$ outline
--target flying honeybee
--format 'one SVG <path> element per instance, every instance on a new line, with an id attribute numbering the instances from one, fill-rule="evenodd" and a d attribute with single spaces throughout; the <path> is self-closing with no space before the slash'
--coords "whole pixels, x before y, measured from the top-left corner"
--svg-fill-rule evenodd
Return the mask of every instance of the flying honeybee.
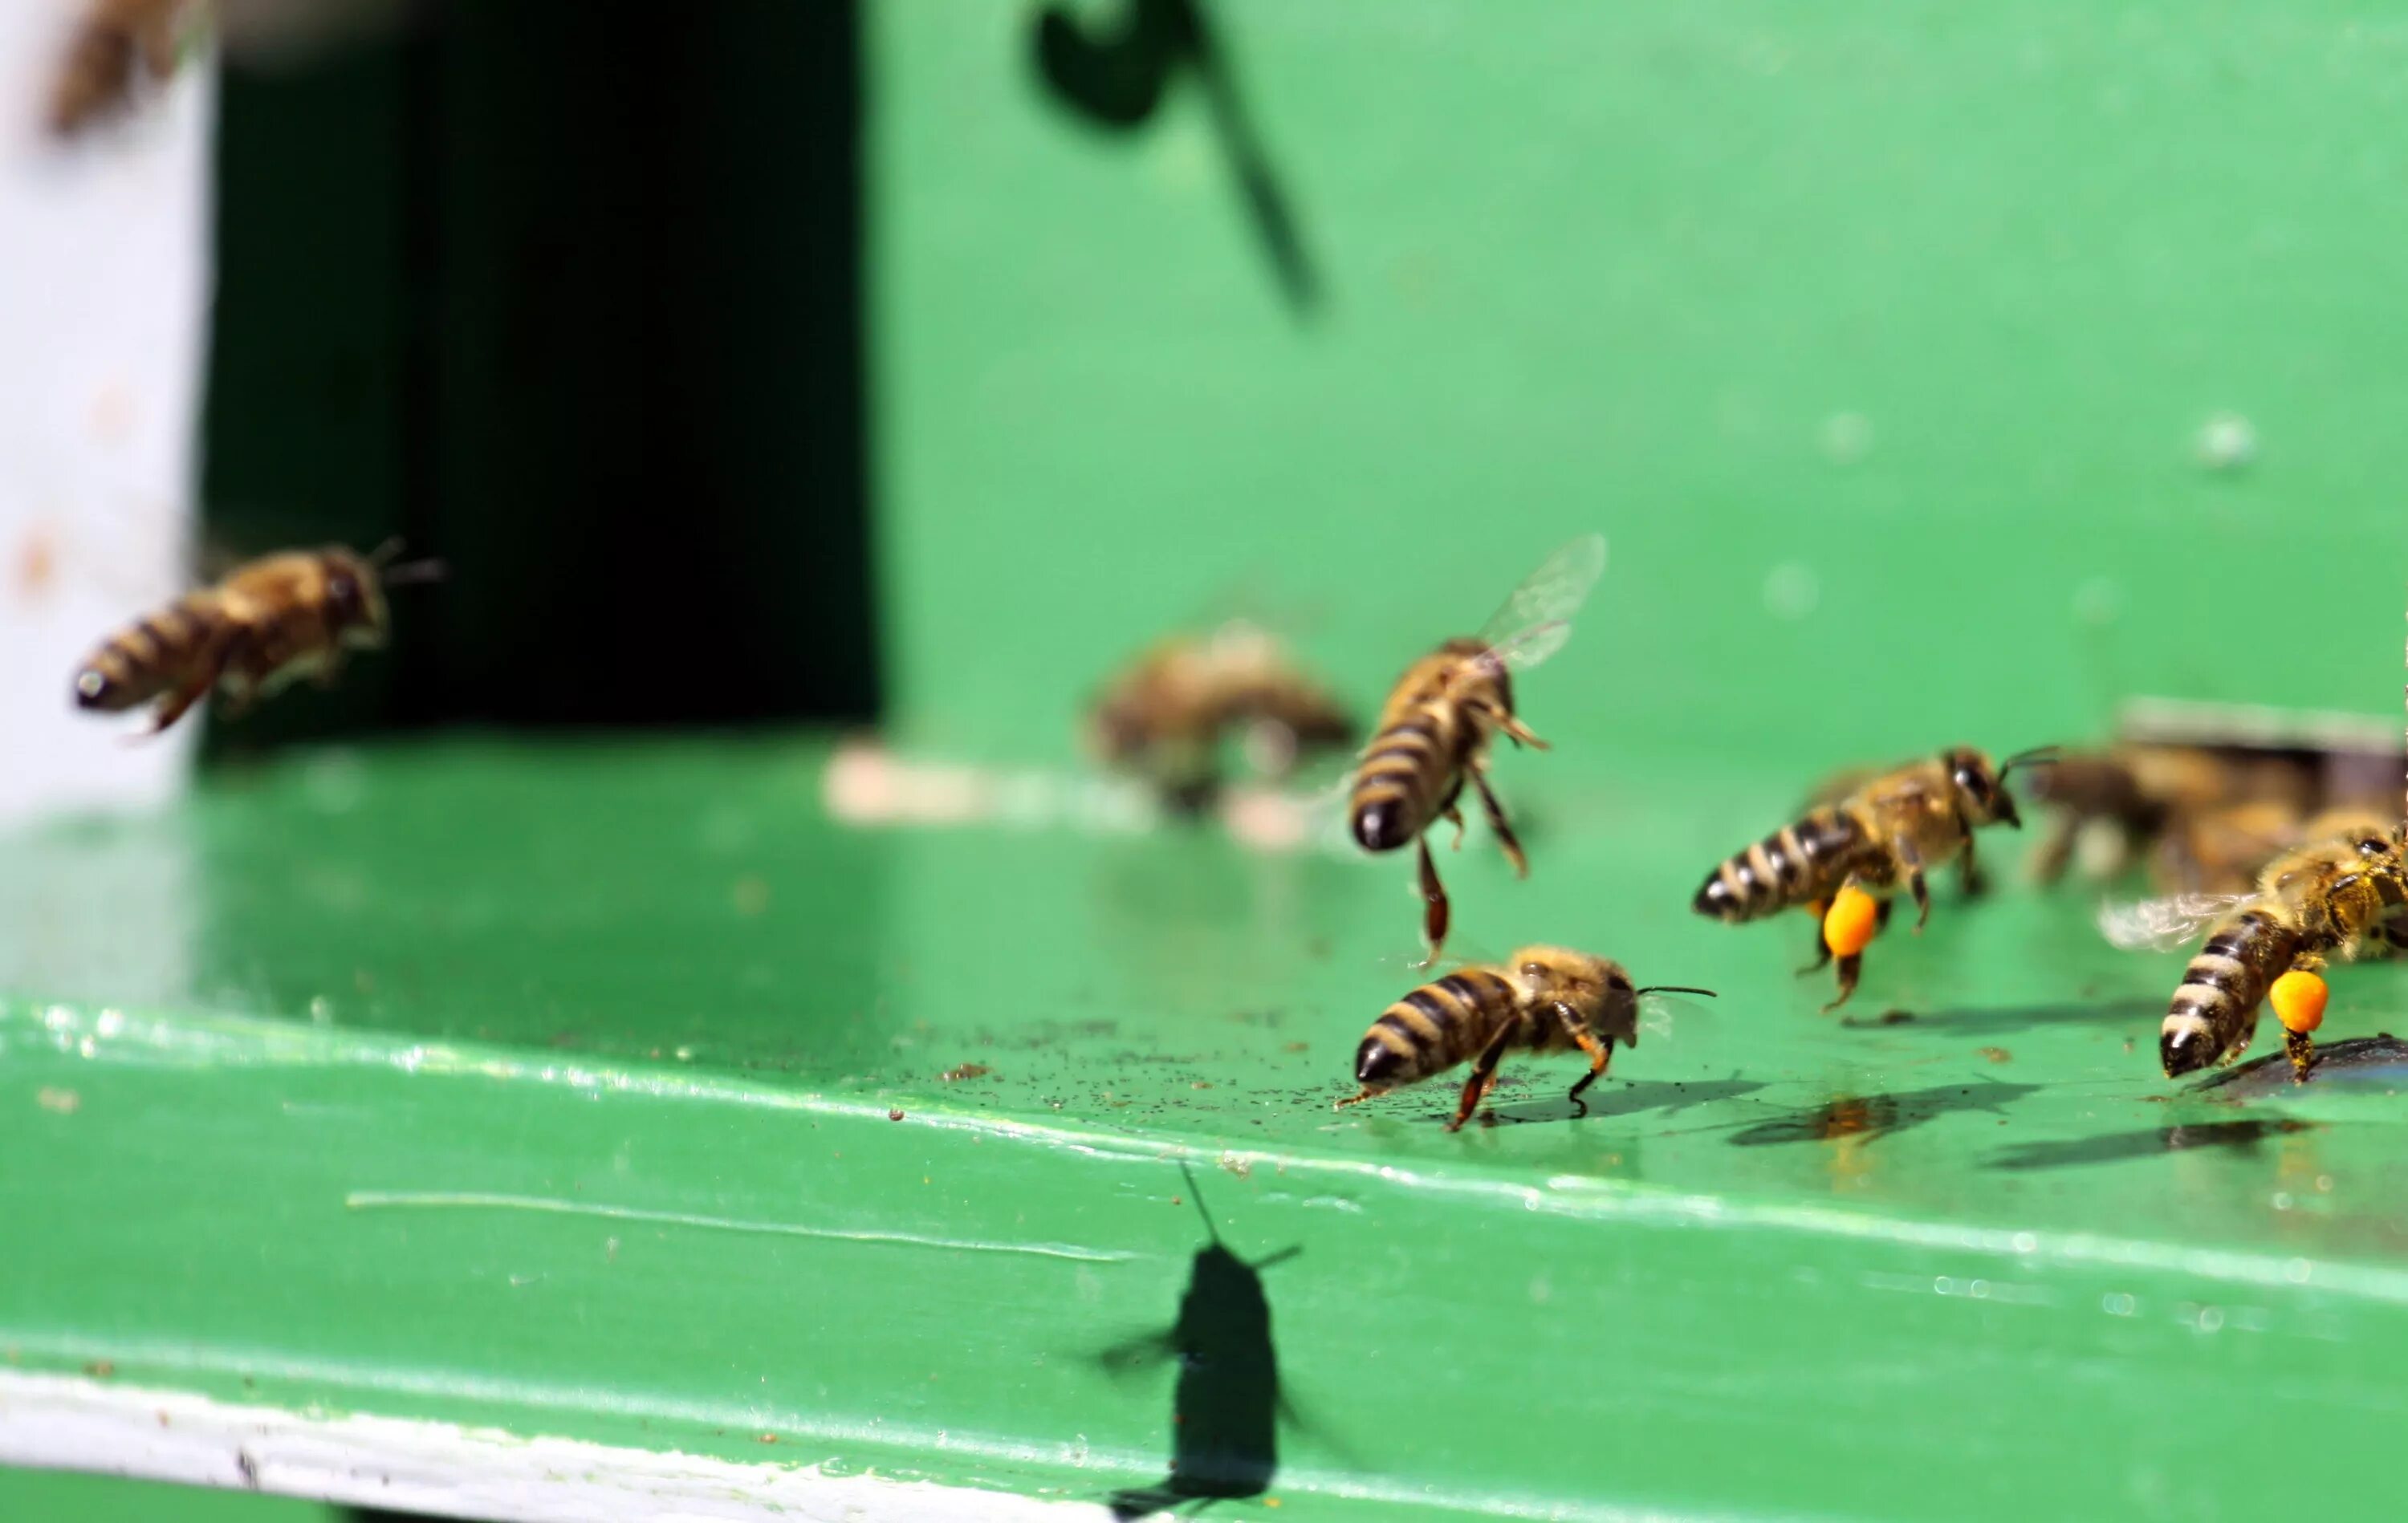
<path id="1" fill-rule="evenodd" d="M 1340 1109 L 1444 1072 L 1468 1060 L 1474 1063 L 1447 1130 L 1457 1130 L 1473 1115 L 1495 1083 L 1497 1065 L 1508 1050 L 1586 1053 L 1591 1068 L 1569 1091 L 1574 1101 L 1607 1071 L 1615 1042 L 1636 1046 L 1641 1025 L 1640 998 L 1654 993 L 1713 996 L 1711 990 L 1670 986 L 1638 989 L 1619 962 L 1556 947 L 1532 946 L 1519 949 L 1504 963 L 1469 965 L 1416 989 L 1390 1006 L 1371 1026 L 1356 1051 L 1355 1073 L 1361 1089 L 1337 1104 Z"/>
<path id="2" fill-rule="evenodd" d="M 204 15 L 202 0 L 86 0 L 68 34 L 65 51 L 53 77 L 49 109 L 50 130 L 63 136 L 72 135 L 91 123 L 127 108 L 138 89 L 138 70 L 160 83 L 170 78 L 177 67 L 184 29 Z"/>
<path id="3" fill-rule="evenodd" d="M 1355 723 L 1326 687 L 1300 668 L 1283 643 L 1254 623 L 1233 619 L 1204 635 L 1177 635 L 1154 645 L 1108 680 L 1089 707 L 1083 727 L 1087 748 L 1101 761 L 1151 777 L 1175 801 L 1196 804 L 1211 794 L 1219 781 L 1219 753 L 1225 736 L 1233 727 L 1242 730 L 1249 753 L 1261 772 L 1283 776 L 1312 748 L 1345 744 L 1355 734 Z"/>
<path id="4" fill-rule="evenodd" d="M 1561 547 L 1521 584 L 1475 636 L 1452 638 L 1408 667 L 1388 698 L 1355 776 L 1349 809 L 1353 836 L 1366 850 L 1382 853 L 1415 844 L 1430 963 L 1436 961 L 1450 925 L 1450 905 L 1427 846 L 1426 832 L 1442 818 L 1463 829 L 1457 800 L 1467 780 L 1479 794 L 1487 820 L 1517 875 L 1527 875 L 1527 861 L 1485 776 L 1490 744 L 1500 732 L 1520 745 L 1547 748 L 1516 717 L 1511 677 L 1555 654 L 1570 636 L 1570 619 L 1584 600 L 1606 563 L 1603 536 L 1589 534 Z"/>
<path id="5" fill-rule="evenodd" d="M 2021 753 L 1998 765 L 1978 749 L 1960 746 L 1862 781 L 1842 799 L 1813 807 L 1802 818 L 1719 864 L 1694 897 L 1695 912 L 1730 924 L 1758 919 L 1799 905 L 1812 910 L 1819 926 L 1813 972 L 1839 954 L 1837 995 L 1825 1011 L 1844 1004 L 1858 982 L 1863 947 L 1887 918 L 1890 899 L 1902 886 L 1917 904 L 1917 931 L 1928 918 L 1928 872 L 1957 861 L 1969 892 L 1981 886 L 1972 836 L 1978 828 L 1994 823 L 2021 824 L 2006 778 L 2014 768 L 2047 759 L 2048 748 Z"/>
<path id="6" fill-rule="evenodd" d="M 2159 1050 L 2164 1072 L 2171 1079 L 2242 1055 L 2254 1037 L 2260 1005 L 2272 998 L 2286 1032 L 2286 1047 L 2297 1076 L 2304 1081 L 2314 1062 L 2313 1032 L 2320 1023 L 2327 992 L 2321 975 L 2329 961 L 2408 946 L 2408 927 L 2391 919 L 2408 899 L 2408 858 L 2399 831 L 2372 814 L 2318 820 L 2313 841 L 2278 856 L 2262 870 L 2255 893 L 2179 895 L 2101 910 L 2100 927 L 2113 944 L 2131 949 L 2172 949 L 2188 944 L 2204 929 L 2208 937 L 2189 963 L 2161 1025 Z"/>
<path id="7" fill-rule="evenodd" d="M 366 557 L 341 547 L 274 554 L 247 563 L 215 585 L 196 590 L 117 632 L 86 661 L 74 680 L 76 702 L 83 709 L 112 713 L 155 705 L 151 734 L 166 730 L 213 690 L 222 690 L 235 711 L 306 675 L 331 686 L 350 650 L 380 648 L 386 642 L 389 623 L 385 589 L 439 577 L 442 568 L 433 561 L 390 566 L 396 542 Z"/>

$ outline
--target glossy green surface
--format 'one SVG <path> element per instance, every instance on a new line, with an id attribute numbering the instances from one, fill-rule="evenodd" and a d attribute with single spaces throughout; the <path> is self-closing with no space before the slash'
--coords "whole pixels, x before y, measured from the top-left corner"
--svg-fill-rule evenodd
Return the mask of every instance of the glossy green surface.
<path id="1" fill-rule="evenodd" d="M 1407 987 L 1415 914 L 1397 861 L 1248 855 L 1210 833 L 1102 836 L 1058 830 L 846 831 L 818 813 L 819 747 L 769 741 L 581 750 L 454 746 L 322 758 L 219 780 L 193 806 L 155 821 L 60 824 L 11 844 L 0 936 L 0 1213 L 21 1230 L 0 1270 L 0 1348 L 27 1369 L 111 1361 L 118 1380 L 265 1401 L 1099 1498 L 1163 1473 L 1175 1370 L 1133 1354 L 1179 1317 L 1207 1204 L 1230 1249 L 1262 1270 L 1283 1417 L 1268 1494 L 1307 1517 L 1509 1502 L 1546 1516 L 2249 1516 L 2300 1495 L 2295 1436 L 2321 1505 L 2344 1515 L 2393 1493 L 2382 1441 L 2408 1414 L 2408 1229 L 2395 1183 L 2402 1134 L 2392 1076 L 2237 1103 L 2178 1095 L 2156 1075 L 2148 1040 L 2179 960 L 2110 953 L 2080 903 L 2009 890 L 1973 914 L 1944 891 L 1928 934 L 1877 943 L 1856 1015 L 1914 1011 L 1886 1027 L 1817 1017 L 1821 986 L 1789 978 L 1805 924 L 1727 929 L 1688 916 L 1685 891 L 1742 821 L 1776 815 L 1783 789 L 1745 774 L 1587 772 L 1570 751 L 1501 761 L 1499 779 L 1528 818 L 1536 875 L 1518 885 L 1478 840 L 1449 865 L 1469 942 L 1546 935 L 1622 956 L 1643 979 L 1711 982 L 1719 1004 L 1625 1053 L 1584 1117 L 1559 1099 L 1576 1065 L 1514 1062 L 1494 1127 L 1444 1134 L 1442 1085 L 1334 1115 L 1362 1027 Z M 2397 969 L 2340 974 L 2328 1036 L 2370 1032 L 2401 1009 Z M 2213 1453 L 2181 1413 L 2256 1417 Z"/>
<path id="2" fill-rule="evenodd" d="M 341 1523 L 341 1514 L 320 1505 L 290 1500 L 59 1473 L 0 1469 L 0 1516 L 35 1523 Z"/>

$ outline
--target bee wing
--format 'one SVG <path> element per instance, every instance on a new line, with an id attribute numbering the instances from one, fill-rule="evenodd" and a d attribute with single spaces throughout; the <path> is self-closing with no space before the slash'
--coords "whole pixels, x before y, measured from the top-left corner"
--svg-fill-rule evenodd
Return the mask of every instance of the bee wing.
<path id="1" fill-rule="evenodd" d="M 1712 1030 L 1717 1022 L 1712 1003 L 1693 997 L 1651 993 L 1641 998 L 1639 1030 L 1642 1036 L 1661 1041 L 1695 1040 L 1700 1033 Z"/>
<path id="2" fill-rule="evenodd" d="M 1375 964 L 1384 972 L 1410 977 L 1414 988 L 1433 982 L 1457 972 L 1477 968 L 1503 971 L 1506 962 L 1502 952 L 1470 938 L 1449 937 L 1450 954 L 1426 966 L 1421 955 L 1384 954 L 1375 959 Z"/>
<path id="3" fill-rule="evenodd" d="M 2096 916 L 2100 931 L 2112 945 L 2126 950 L 2177 950 L 2193 943 L 2204 930 L 2234 906 L 2249 899 L 2248 895 L 2187 893 L 2126 904 L 2103 903 Z"/>
<path id="4" fill-rule="evenodd" d="M 1488 646 L 1487 660 L 1512 671 L 1526 670 L 1552 656 L 1569 640 L 1571 616 L 1579 610 L 1604 569 L 1608 554 L 1604 536 L 1590 533 L 1560 546 L 1517 587 L 1480 631 L 1478 637 Z"/>
<path id="5" fill-rule="evenodd" d="M 1800 811 L 1842 803 L 1878 778 L 1904 770 L 1909 763 L 1900 762 L 1887 766 L 1857 765 L 1838 770 L 1822 778 L 1801 800 L 1799 806 Z"/>

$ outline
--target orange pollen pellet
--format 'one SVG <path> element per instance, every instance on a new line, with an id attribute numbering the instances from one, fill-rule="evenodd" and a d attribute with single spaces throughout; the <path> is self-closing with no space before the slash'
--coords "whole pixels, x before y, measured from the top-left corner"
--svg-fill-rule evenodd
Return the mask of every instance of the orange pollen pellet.
<path id="1" fill-rule="evenodd" d="M 2329 987 L 2321 976 L 2309 972 L 2295 970 L 2281 975 L 2272 986 L 2268 998 L 2286 1031 L 2303 1034 L 2316 1030 L 2321 1024 L 2329 995 Z"/>
<path id="2" fill-rule="evenodd" d="M 1877 927 L 1878 903 L 1865 891 L 1849 885 L 1839 890 L 1822 921 L 1822 933 L 1825 944 L 1834 954 L 1844 957 L 1860 953 L 1874 937 Z"/>

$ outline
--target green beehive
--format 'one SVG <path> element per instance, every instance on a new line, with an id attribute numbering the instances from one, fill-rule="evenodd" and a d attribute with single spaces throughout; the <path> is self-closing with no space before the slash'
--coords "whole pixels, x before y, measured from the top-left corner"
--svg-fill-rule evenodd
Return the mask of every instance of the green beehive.
<path id="1" fill-rule="evenodd" d="M 886 764 L 957 790 L 914 823 L 831 819 L 829 731 L 572 744 L 482 738 L 302 755 L 213 779 L 166 818 L 50 827 L 12 845 L 0 894 L 0 1211 L 29 1229 L 0 1269 L 0 1442 L 26 1401 L 128 1423 L 161 1391 L 202 1427 L 257 1410 L 344 1455 L 361 1416 L 411 1425 L 442 1457 L 412 1505 L 539 1516 L 620 1489 L 888 1516 L 1013 1516 L 1017 1500 L 1291 1517 L 2208 1517 L 2393 1515 L 2408 1294 L 2396 1069 L 2188 1088 L 2159 1075 L 2156 1032 L 2183 960 L 2114 950 L 2093 929 L 2096 887 L 2029 888 L 2012 832 L 1982 834 L 1996 890 L 1971 905 L 1942 874 L 1928 929 L 1888 928 L 1847 1010 L 1826 1017 L 1805 916 L 1730 929 L 1689 909 L 1715 861 L 1779 826 L 1832 770 L 1938 751 L 2104 741 L 2128 697 L 2390 715 L 2408 586 L 2398 513 L 2403 33 L 2382 14 L 2284 7 L 1605 7 L 1561 0 L 1232 0 L 1068 7 L 885 0 L 860 11 L 867 418 Z M 1211 823 L 1133 829 L 1073 761 L 1079 705 L 1134 649 L 1243 595 L 1286 611 L 1305 656 L 1367 713 L 1411 658 L 1477 625 L 1550 547 L 1594 529 L 1612 556 L 1564 652 L 1520 680 L 1521 713 L 1554 747 L 1496 761 L 1533 862 L 1518 882 L 1477 823 L 1444 869 L 1467 954 L 1558 941 L 1721 996 L 1641 1039 L 1576 1108 L 1577 1059 L 1509 1057 L 1492 1124 L 1447 1133 L 1448 1079 L 1340 1113 L 1365 1026 L 1419 980 L 1408 857 L 1246 849 Z M 2408 988 L 2385 965 L 2336 970 L 2327 1039 L 2397 1028 Z M 283 1448 L 265 1487 L 363 1501 L 372 1488 Z M 533 1437 L 580 1444 L 531 1492 L 482 1487 Z M 774 540 L 822 509 L 763 497 Z"/>

